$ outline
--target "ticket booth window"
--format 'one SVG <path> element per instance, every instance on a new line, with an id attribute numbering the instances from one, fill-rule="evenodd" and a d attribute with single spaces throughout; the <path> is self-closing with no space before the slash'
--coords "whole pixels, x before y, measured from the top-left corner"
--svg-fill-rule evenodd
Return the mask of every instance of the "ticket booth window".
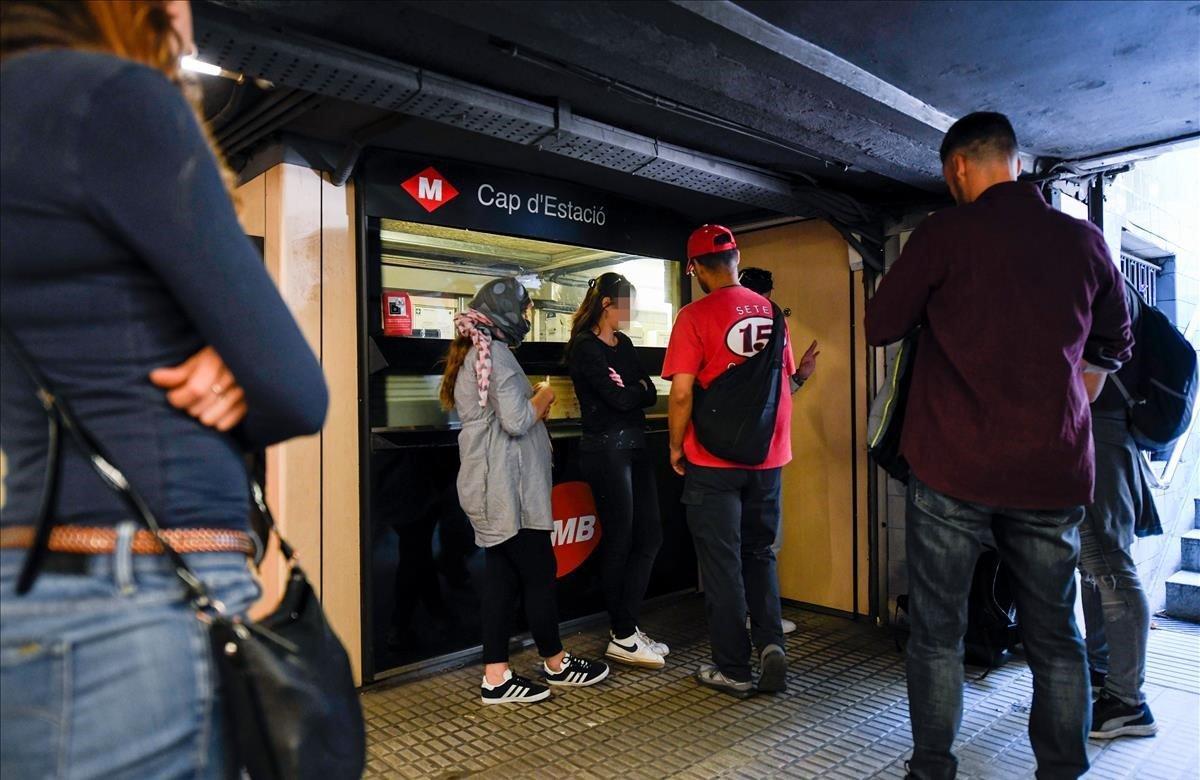
<path id="1" fill-rule="evenodd" d="M 519 276 L 525 283 L 535 304 L 530 342 L 568 342 L 573 315 L 588 290 L 588 281 L 610 270 L 623 274 L 638 289 L 633 318 L 626 332 L 637 347 L 666 347 L 671 325 L 680 305 L 679 264 L 675 261 L 464 230 L 384 219 L 380 221 L 381 278 L 386 304 L 390 299 L 411 306 L 411 318 L 388 335 L 433 339 L 453 338 L 453 315 L 464 310 L 480 285 L 487 279 L 507 275 Z M 399 303 L 390 303 L 398 311 Z"/>
<path id="2" fill-rule="evenodd" d="M 656 472 L 664 539 L 647 592 L 653 598 L 694 589 L 697 571 L 679 497 L 681 486 L 669 468 L 667 425 L 669 383 L 658 377 L 673 321 L 684 301 L 683 268 L 679 260 L 381 217 L 367 217 L 364 259 L 367 311 L 367 410 L 369 466 L 363 485 L 369 497 L 364 590 L 368 673 L 373 680 L 478 646 L 482 553 L 474 544 L 471 525 L 457 502 L 458 415 L 440 404 L 443 361 L 454 335 L 454 320 L 485 282 L 499 276 L 519 276 L 532 299 L 531 332 L 514 353 L 531 382 L 549 381 L 557 397 L 546 424 L 552 443 L 555 492 L 567 495 L 584 483 L 580 463 L 581 412 L 564 354 L 575 314 L 593 279 L 610 270 L 623 274 L 636 288 L 631 320 L 625 330 L 657 388 L 657 401 L 645 409 L 647 446 Z M 554 538 L 576 555 L 575 565 L 563 571 L 557 586 L 560 619 L 570 621 L 603 612 L 599 556 L 588 543 L 599 522 L 594 509 L 565 516 Z"/>

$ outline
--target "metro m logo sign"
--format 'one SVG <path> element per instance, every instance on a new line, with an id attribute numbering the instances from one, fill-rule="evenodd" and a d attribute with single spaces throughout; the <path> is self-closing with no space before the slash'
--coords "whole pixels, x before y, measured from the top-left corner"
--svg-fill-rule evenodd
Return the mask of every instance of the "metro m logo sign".
<path id="1" fill-rule="evenodd" d="M 402 188 L 427 211 L 431 213 L 452 200 L 459 195 L 459 191 L 434 168 L 430 166 L 408 179 L 402 184 Z"/>
<path id="2" fill-rule="evenodd" d="M 443 202 L 442 186 L 445 180 L 440 179 L 431 179 L 421 175 L 418 180 L 418 200 L 431 200 L 439 203 Z"/>
<path id="3" fill-rule="evenodd" d="M 551 539 L 557 564 L 557 577 L 562 578 L 582 565 L 597 547 L 601 537 L 601 526 L 597 518 L 592 494 L 587 482 L 577 481 L 555 485 L 552 491 L 552 511 L 554 522 Z"/>

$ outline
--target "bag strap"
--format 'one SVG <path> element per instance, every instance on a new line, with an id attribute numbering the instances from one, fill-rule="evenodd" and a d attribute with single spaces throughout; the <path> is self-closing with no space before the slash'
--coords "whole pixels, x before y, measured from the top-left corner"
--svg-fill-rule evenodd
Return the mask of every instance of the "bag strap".
<path id="1" fill-rule="evenodd" d="M 1145 403 L 1144 399 L 1133 396 L 1125 384 L 1118 376 L 1118 372 L 1114 371 L 1108 374 L 1108 379 L 1113 382 L 1122 396 L 1128 409 L 1132 409 Z M 1131 320 L 1131 331 L 1139 327 L 1142 321 L 1143 312 L 1150 305 L 1138 289 L 1128 278 L 1123 276 L 1125 288 L 1134 296 L 1139 307 L 1139 315 L 1136 322 L 1132 320 L 1132 312 L 1130 312 Z M 1136 332 L 1134 338 L 1140 338 Z"/>
<path id="2" fill-rule="evenodd" d="M 1112 381 L 1124 399 L 1127 408 L 1132 409 L 1146 402 L 1144 400 L 1133 397 L 1126 386 L 1117 375 L 1117 372 L 1113 372 L 1108 375 L 1108 380 Z"/>
<path id="3" fill-rule="evenodd" d="M 0 336 L 14 358 L 36 386 L 37 394 L 48 416 L 50 429 L 47 472 L 48 478 L 35 524 L 35 538 L 18 577 L 17 592 L 24 594 L 33 585 L 45 555 L 50 533 L 54 525 L 51 513 L 61 458 L 59 429 L 64 428 L 105 484 L 118 493 L 132 511 L 155 537 L 174 567 L 175 574 L 183 583 L 193 604 L 200 610 L 209 610 L 217 606 L 208 593 L 207 588 L 181 555 L 163 537 L 161 526 L 148 504 L 115 464 L 103 446 L 74 414 L 65 398 L 55 393 L 23 347 L 5 324 L 0 323 Z M 281 551 L 291 561 L 296 552 L 283 538 L 266 504 L 261 487 L 251 474 L 251 496 L 263 516 L 269 533 L 273 531 L 279 539 Z"/>
<path id="4" fill-rule="evenodd" d="M 773 310 L 773 325 L 771 338 L 767 346 L 764 351 L 768 348 L 772 350 L 772 357 L 776 359 L 781 359 L 785 348 L 787 327 L 786 324 L 786 315 L 783 309 L 776 303 L 772 302 Z"/>
<path id="5" fill-rule="evenodd" d="M 56 493 L 60 469 L 61 428 L 54 396 L 45 391 L 32 367 L 23 351 L 4 326 L 0 323 L 0 338 L 8 347 L 14 358 L 30 376 L 37 388 L 36 395 L 46 414 L 48 427 L 47 440 L 46 474 L 43 480 L 44 488 L 36 515 L 34 540 L 18 575 L 15 589 L 18 596 L 27 593 L 35 581 L 44 560 L 53 523 L 48 520 Z"/>

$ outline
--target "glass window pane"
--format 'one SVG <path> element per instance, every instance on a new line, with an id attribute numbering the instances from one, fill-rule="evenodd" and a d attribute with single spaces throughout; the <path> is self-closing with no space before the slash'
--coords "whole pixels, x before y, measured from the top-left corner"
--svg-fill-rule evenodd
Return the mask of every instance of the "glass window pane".
<path id="1" fill-rule="evenodd" d="M 382 289 L 408 295 L 412 323 L 405 334 L 415 338 L 451 339 L 453 314 L 464 311 L 478 288 L 489 278 L 516 274 L 526 283 L 535 304 L 529 341 L 566 342 L 569 338 L 573 315 L 587 291 L 590 280 L 609 270 L 623 274 L 637 289 L 633 318 L 627 332 L 636 346 L 665 347 L 680 300 L 680 267 L 676 261 L 392 220 L 381 220 L 380 236 Z"/>

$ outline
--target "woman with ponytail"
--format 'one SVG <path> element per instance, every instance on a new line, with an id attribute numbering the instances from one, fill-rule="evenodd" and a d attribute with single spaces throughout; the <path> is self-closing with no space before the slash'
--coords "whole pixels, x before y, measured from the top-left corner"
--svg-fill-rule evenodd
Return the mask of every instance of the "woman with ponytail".
<path id="1" fill-rule="evenodd" d="M 470 303 L 468 311 L 455 316 L 456 337 L 449 350 L 439 396 L 444 407 L 456 411 L 462 426 L 459 436 L 460 466 L 457 484 L 460 503 L 475 531 L 475 544 L 484 548 L 485 566 L 482 600 L 484 674 L 480 692 L 483 704 L 518 704 L 548 699 L 550 686 L 590 686 L 608 677 L 608 665 L 567 654 L 560 641 L 555 593 L 557 567 L 551 544 L 553 521 L 551 509 L 551 443 L 544 422 L 555 396 L 546 382 L 533 388 L 512 352 L 528 334 L 532 303 L 524 286 L 516 278 L 498 278 L 485 283 Z M 522 598 L 530 630 L 543 662 L 538 672 L 545 684 L 512 673 L 507 660 L 516 601 Z"/>
<path id="2" fill-rule="evenodd" d="M 654 405 L 658 394 L 647 372 L 641 366 L 631 340 L 620 330 L 629 323 L 635 289 L 624 276 L 609 272 L 592 281 L 574 319 L 566 356 L 582 415 L 581 461 L 595 500 L 602 529 L 601 545 L 604 597 L 611 624 L 611 637 L 605 655 L 619 662 L 651 668 L 663 668 L 669 647 L 651 639 L 638 627 L 638 615 L 662 537 L 655 473 L 646 451 L 644 407 Z"/>

